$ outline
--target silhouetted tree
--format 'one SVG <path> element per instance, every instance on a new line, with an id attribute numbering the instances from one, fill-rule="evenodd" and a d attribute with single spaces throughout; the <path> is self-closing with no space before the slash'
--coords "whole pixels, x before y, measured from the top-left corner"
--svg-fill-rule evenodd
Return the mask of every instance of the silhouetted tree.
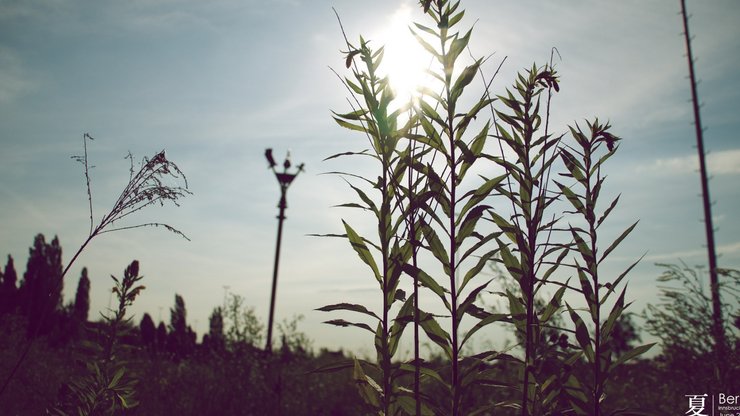
<path id="1" fill-rule="evenodd" d="M 39 329 L 39 333 L 47 332 L 53 325 L 58 311 L 62 309 L 62 293 L 63 285 L 61 280 L 62 268 L 62 251 L 58 237 L 54 238 L 50 244 L 46 243 L 43 234 L 39 234 L 35 237 L 33 245 L 29 250 L 29 256 L 25 273 L 19 289 L 20 294 L 22 311 L 29 317 L 29 332 L 38 325 L 42 325 Z"/>
<path id="2" fill-rule="evenodd" d="M 156 328 L 154 323 L 151 317 L 148 313 L 145 313 L 142 318 L 140 324 L 140 331 L 142 344 L 151 351 L 153 351 L 155 347 L 156 337 Z"/>
<path id="3" fill-rule="evenodd" d="M 165 351 L 167 344 L 168 335 L 166 326 L 165 326 L 164 322 L 160 322 L 157 328 L 156 333 L 156 347 L 157 351 Z"/>
<path id="4" fill-rule="evenodd" d="M 8 254 L 8 259 L 4 271 L 2 280 L 0 283 L 0 313 L 9 313 L 14 311 L 17 305 L 17 289 L 16 285 L 17 277 L 12 256 Z"/>
<path id="5" fill-rule="evenodd" d="M 90 281 L 88 277 L 88 273 L 87 268 L 83 268 L 79 279 L 72 313 L 72 317 L 78 322 L 87 322 L 90 304 Z"/>
<path id="6" fill-rule="evenodd" d="M 204 336 L 203 344 L 208 349 L 214 351 L 223 351 L 225 343 L 223 311 L 221 307 L 215 307 L 209 319 L 209 333 Z"/>
<path id="7" fill-rule="evenodd" d="M 185 333 L 187 327 L 186 318 L 186 314 L 187 314 L 184 301 L 182 297 L 178 294 L 176 294 L 174 308 L 170 310 L 171 317 L 170 324 L 170 333 Z"/>
<path id="8" fill-rule="evenodd" d="M 168 342 L 168 350 L 179 357 L 186 356 L 191 353 L 195 345 L 195 335 L 191 328 L 187 325 L 186 316 L 187 314 L 183 298 L 178 294 L 176 294 L 174 308 L 170 310 L 171 317 L 169 329 Z"/>

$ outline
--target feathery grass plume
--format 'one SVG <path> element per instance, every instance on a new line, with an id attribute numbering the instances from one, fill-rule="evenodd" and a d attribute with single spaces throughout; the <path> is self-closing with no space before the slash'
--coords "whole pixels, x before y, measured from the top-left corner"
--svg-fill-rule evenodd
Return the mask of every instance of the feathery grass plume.
<path id="1" fill-rule="evenodd" d="M 137 380 L 127 373 L 124 361 L 119 358 L 122 347 L 118 345 L 121 337 L 131 328 L 130 324 L 132 317 L 126 317 L 127 309 L 145 287 L 137 283 L 144 277 L 139 275 L 139 263 L 135 259 L 125 270 L 122 280 L 110 275 L 115 284 L 112 290 L 118 301 L 118 308 L 102 315 L 105 323 L 104 327 L 97 330 L 96 342 L 86 344 L 88 356 L 84 361 L 87 373 L 61 386 L 58 402 L 47 413 L 57 416 L 78 415 L 112 415 L 119 411 L 132 408 L 138 404 L 135 398 Z"/>
<path id="2" fill-rule="evenodd" d="M 130 161 L 129 180 L 110 211 L 101 217 L 99 223 L 95 226 L 89 161 L 87 147 L 88 141 L 95 140 L 87 132 L 83 136 L 83 154 L 71 158 L 83 165 L 89 206 L 89 229 L 88 236 L 78 249 L 62 272 L 54 287 L 62 285 L 65 276 L 80 255 L 91 241 L 99 235 L 110 232 L 150 226 L 163 227 L 169 231 L 189 240 L 181 231 L 165 223 L 153 222 L 131 225 L 115 226 L 119 221 L 151 205 L 171 203 L 179 207 L 179 200 L 192 193 L 188 190 L 187 180 L 184 174 L 175 163 L 167 159 L 163 150 L 150 158 L 144 158 L 136 169 L 131 153 L 127 157 Z M 46 316 L 50 314 L 53 305 L 48 304 L 42 310 L 41 315 L 18 359 L 3 383 L 0 393 L 2 395 L 25 359 Z M 176 185 L 167 184 L 168 179 L 174 181 Z"/>

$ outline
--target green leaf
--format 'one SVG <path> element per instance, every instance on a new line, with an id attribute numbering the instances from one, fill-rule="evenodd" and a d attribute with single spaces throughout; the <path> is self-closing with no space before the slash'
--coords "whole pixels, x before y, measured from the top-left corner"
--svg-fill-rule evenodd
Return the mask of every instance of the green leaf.
<path id="1" fill-rule="evenodd" d="M 619 245 L 631 232 L 636 226 L 638 224 L 639 220 L 638 220 L 625 230 L 605 251 L 601 258 L 598 262 L 599 264 Z"/>
<path id="2" fill-rule="evenodd" d="M 584 184 L 586 183 L 586 179 L 584 175 L 584 169 L 580 162 L 571 154 L 567 151 L 565 149 L 561 149 L 560 155 L 570 174 L 570 176 L 574 178 L 581 183 Z M 573 131 L 572 127 L 571 129 L 572 133 Z"/>
<path id="3" fill-rule="evenodd" d="M 421 100 L 420 103 L 423 115 L 431 119 L 435 122 L 442 128 L 444 128 L 446 124 L 445 122 L 431 105 L 424 100 Z"/>
<path id="4" fill-rule="evenodd" d="M 517 281 L 522 274 L 522 269 L 521 265 L 516 257 L 512 254 L 507 245 L 497 239 L 499 247 L 499 252 L 503 261 L 504 265 L 511 275 L 512 275 Z"/>
<path id="5" fill-rule="evenodd" d="M 119 381 L 123 376 L 125 372 L 125 368 L 122 367 L 117 370 L 113 376 L 108 384 L 108 388 L 111 389 L 115 389 Z"/>
<path id="6" fill-rule="evenodd" d="M 447 65 L 451 67 L 457 59 L 461 52 L 465 49 L 469 42 L 472 31 L 471 28 L 463 37 L 459 38 L 456 37 L 451 43 L 449 50 L 445 58 L 447 61 Z"/>
<path id="7" fill-rule="evenodd" d="M 604 285 L 608 290 L 606 294 L 602 297 L 602 303 L 605 303 L 610 296 L 614 292 L 621 282 L 632 269 L 641 261 L 645 254 L 643 254 L 639 259 L 634 262 L 611 283 L 608 283 Z"/>
<path id="8" fill-rule="evenodd" d="M 620 357 L 613 363 L 611 365 L 608 371 L 609 373 L 611 372 L 620 365 L 646 352 L 652 348 L 657 343 L 652 343 L 640 346 L 639 346 L 631 350 Z"/>
<path id="9" fill-rule="evenodd" d="M 413 301 L 413 297 L 409 297 L 404 303 L 397 315 L 391 328 L 389 343 L 389 352 L 390 356 L 394 356 L 397 350 L 402 335 L 407 324 L 413 320 L 414 305 Z"/>
<path id="10" fill-rule="evenodd" d="M 423 365 L 420 365 L 420 373 L 424 376 L 432 379 L 441 384 L 445 384 L 444 379 L 440 376 L 438 372 L 433 369 Z M 400 368 L 405 371 L 411 373 L 415 372 L 415 367 L 412 360 L 412 364 L 401 363 Z"/>
<path id="11" fill-rule="evenodd" d="M 320 374 L 318 373 L 330 373 L 344 370 L 350 368 L 354 366 L 354 359 L 345 359 L 337 361 L 315 368 L 308 373 Z"/>
<path id="12" fill-rule="evenodd" d="M 407 415 L 415 414 L 416 403 L 413 397 L 402 395 L 397 395 L 395 398 L 395 402 Z M 421 402 L 421 416 L 433 416 L 434 413 L 425 402 Z"/>
<path id="13" fill-rule="evenodd" d="M 510 291 L 506 290 L 505 292 L 509 302 L 509 310 L 513 321 L 518 331 L 522 333 L 526 333 L 527 313 L 521 300 Z"/>
<path id="14" fill-rule="evenodd" d="M 447 104 L 452 110 L 456 101 L 461 96 L 464 89 L 475 77 L 482 61 L 478 60 L 473 64 L 465 68 L 461 73 L 455 82 L 451 90 L 450 97 L 450 103 Z"/>
<path id="15" fill-rule="evenodd" d="M 462 222 L 455 237 L 455 242 L 458 247 L 462 245 L 464 241 L 474 233 L 478 222 L 483 215 L 490 207 L 486 205 L 478 205 L 470 211 Z"/>
<path id="16" fill-rule="evenodd" d="M 508 175 L 504 174 L 487 180 L 476 189 L 472 191 L 467 192 L 460 201 L 466 198 L 469 198 L 458 215 L 460 217 L 466 214 L 468 210 L 478 205 L 482 201 L 489 196 L 496 186 L 500 184 Z"/>
<path id="17" fill-rule="evenodd" d="M 379 320 L 380 319 L 376 314 L 369 310 L 365 307 L 361 305 L 348 303 L 340 303 L 336 304 L 328 305 L 315 310 L 326 312 L 338 310 L 344 310 L 358 312 L 372 317 Z"/>
<path id="18" fill-rule="evenodd" d="M 572 320 L 575 325 L 576 339 L 590 363 L 594 363 L 594 354 L 589 333 L 587 328 L 584 322 L 578 314 L 566 303 L 567 308 L 570 314 Z"/>
<path id="19" fill-rule="evenodd" d="M 511 322 L 507 314 L 492 314 L 487 317 L 481 320 L 468 331 L 463 338 L 460 344 L 460 349 L 464 345 L 469 338 L 478 331 L 484 327 L 492 323 L 497 322 Z"/>
<path id="20" fill-rule="evenodd" d="M 478 275 L 481 271 L 488 263 L 497 252 L 498 251 L 490 251 L 480 256 L 475 265 L 465 273 L 465 274 L 458 290 L 461 292 L 465 288 L 469 281 Z"/>
<path id="21" fill-rule="evenodd" d="M 464 10 L 459 13 L 451 17 L 449 21 L 449 27 L 453 27 L 456 24 L 463 18 L 465 12 Z"/>
<path id="22" fill-rule="evenodd" d="M 436 37 L 437 36 L 436 32 L 432 29 L 418 23 L 414 23 L 415 26 L 419 29 L 431 35 Z M 413 29 L 412 32 L 413 34 Z"/>
<path id="23" fill-rule="evenodd" d="M 450 348 L 451 340 L 450 335 L 445 331 L 441 327 L 434 317 L 434 316 L 426 312 L 420 311 L 420 325 L 430 340 L 442 348 L 448 358 L 451 359 L 452 353 Z"/>
<path id="24" fill-rule="evenodd" d="M 621 194 L 614 199 L 610 205 L 604 212 L 598 220 L 597 223 L 597 227 L 601 225 L 601 224 L 608 216 L 610 212 L 614 209 L 617 204 Z"/>
<path id="25" fill-rule="evenodd" d="M 420 36 L 414 31 L 410 29 L 412 34 L 416 39 L 419 44 L 431 54 L 435 57 L 442 63 L 441 59 L 441 55 L 436 51 L 436 49 L 427 42 Z"/>
<path id="26" fill-rule="evenodd" d="M 333 117 L 336 122 L 341 126 L 351 130 L 363 132 L 367 131 L 365 127 L 363 126 L 356 125 L 343 120 L 337 117 Z"/>
<path id="27" fill-rule="evenodd" d="M 382 278 L 372 255 L 361 237 L 343 220 L 343 222 L 349 240 L 353 248 L 361 259 L 364 262 L 371 268 L 377 281 L 382 283 Z"/>
<path id="28" fill-rule="evenodd" d="M 565 294 L 566 286 L 559 288 L 548 303 L 541 315 L 540 320 L 543 324 L 548 322 L 553 315 L 560 309 L 563 295 Z"/>
<path id="29" fill-rule="evenodd" d="M 425 240 L 428 244 L 431 252 L 436 259 L 442 264 L 446 271 L 450 268 L 449 256 L 444 245 L 443 245 L 436 232 L 430 225 L 422 221 L 420 227 Z"/>
<path id="30" fill-rule="evenodd" d="M 335 116 L 346 120 L 355 120 L 357 121 L 364 120 L 363 116 L 367 115 L 367 110 L 363 109 L 361 109 L 348 113 L 344 114 L 340 114 L 333 111 L 332 112 Z"/>
<path id="31" fill-rule="evenodd" d="M 491 283 L 492 279 L 478 286 L 471 291 L 466 298 L 458 307 L 458 320 L 461 321 L 466 313 L 468 308 L 475 302 L 479 293 Z M 462 289 L 463 288 L 459 289 L 459 293 L 462 293 Z"/>
<path id="32" fill-rule="evenodd" d="M 591 249 L 586 242 L 580 235 L 581 230 L 572 226 L 568 228 L 570 230 L 579 252 L 586 263 L 586 267 L 590 269 L 594 264 L 595 258 L 594 254 Z"/>
<path id="33" fill-rule="evenodd" d="M 588 277 L 585 272 L 583 267 L 575 260 L 575 265 L 580 284 L 585 298 L 590 309 L 591 315 L 595 317 L 595 312 L 599 307 L 598 301 L 595 295 L 594 290 Z"/>
<path id="34" fill-rule="evenodd" d="M 504 232 L 511 242 L 517 243 L 517 235 L 522 232 L 508 221 L 493 211 L 489 211 L 491 215 L 493 222 Z M 499 246 L 503 243 L 499 242 Z"/>
<path id="35" fill-rule="evenodd" d="M 364 323 L 359 323 L 349 322 L 345 320 L 341 319 L 335 319 L 333 320 L 325 321 L 324 323 L 342 327 L 347 327 L 352 326 L 360 328 L 367 330 L 375 335 L 375 331 L 366 324 Z"/>
<path id="36" fill-rule="evenodd" d="M 417 279 L 421 285 L 431 290 L 442 300 L 446 303 L 446 294 L 448 291 L 437 283 L 433 278 L 421 269 L 410 264 L 405 264 L 401 267 L 403 271 L 413 278 Z M 450 310 L 449 304 L 446 304 L 447 309 Z"/>
<path id="37" fill-rule="evenodd" d="M 561 189 L 561 191 L 566 197 L 571 204 L 576 210 L 579 213 L 586 215 L 585 207 L 581 201 L 581 198 L 572 191 L 569 187 L 558 182 L 554 181 L 557 186 Z"/>
<path id="38" fill-rule="evenodd" d="M 370 405 L 376 408 L 380 406 L 382 390 L 378 384 L 370 377 L 365 374 L 358 360 L 356 358 L 354 364 L 353 379 L 354 379 L 359 392 L 365 402 Z"/>
<path id="39" fill-rule="evenodd" d="M 611 311 L 606 321 L 602 324 L 601 333 L 604 340 L 608 339 L 611 335 L 612 330 L 614 325 L 621 315 L 625 308 L 625 303 L 626 285 L 622 291 L 619 297 L 613 306 Z"/>

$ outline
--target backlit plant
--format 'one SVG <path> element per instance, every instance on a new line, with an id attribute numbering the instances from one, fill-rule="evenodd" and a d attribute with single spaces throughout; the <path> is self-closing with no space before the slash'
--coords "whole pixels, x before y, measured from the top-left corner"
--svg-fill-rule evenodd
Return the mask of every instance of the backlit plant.
<path id="1" fill-rule="evenodd" d="M 378 228 L 377 240 L 363 237 L 344 221 L 344 236 L 378 281 L 383 302 L 379 315 L 361 305 L 343 303 L 322 307 L 321 311 L 349 311 L 370 317 L 377 325 L 334 319 L 327 323 L 363 328 L 374 335 L 377 362 L 338 363 L 330 369 L 352 368 L 361 394 L 377 415 L 418 414 L 461 415 L 485 414 L 493 408 L 511 407 L 523 415 L 568 413 L 599 414 L 606 383 L 617 366 L 651 348 L 644 345 L 613 359 L 607 341 L 620 314 L 626 307 L 623 288 L 607 316 L 601 312 L 630 269 L 609 282 L 599 275 L 598 265 L 635 227 L 630 225 L 598 258 L 597 230 L 616 204 L 616 200 L 596 219 L 596 203 L 604 180 L 600 167 L 616 151 L 618 138 L 596 120 L 585 134 L 577 127 L 569 129 L 575 144 L 570 146 L 566 134 L 551 134 L 549 121 L 551 95 L 560 89 L 559 78 L 552 65 L 531 67 L 519 75 L 512 89 L 492 99 L 484 78 L 484 92 L 476 100 L 463 94 L 482 71 L 483 58 L 463 64 L 473 30 L 461 33 L 456 28 L 464 17 L 459 1 L 429 0 L 419 2 L 430 24 L 414 23 L 410 30 L 429 55 L 431 84 L 422 87 L 412 105 L 396 105 L 387 77 L 381 76 L 383 47 L 373 50 L 361 36 L 358 48 L 347 42 L 345 61 L 353 76 L 341 79 L 351 95 L 352 112 L 333 116 L 340 126 L 365 134 L 371 150 L 336 154 L 372 158 L 379 168 L 376 181 L 351 172 L 341 174 L 368 185 L 364 188 L 349 184 L 360 200 L 342 205 L 372 212 Z M 412 363 L 392 362 L 405 326 L 412 320 L 441 352 L 449 366 L 441 368 L 422 364 L 417 352 Z M 462 351 L 473 335 L 494 322 L 514 326 L 523 356 L 494 350 L 465 355 Z M 477 302 L 491 284 L 480 273 L 492 262 L 500 262 L 517 287 L 494 293 L 504 297 L 509 310 L 502 314 L 484 310 Z M 471 389 L 480 385 L 511 389 L 519 398 L 498 403 L 471 396 Z M 561 328 L 564 300 L 569 293 L 581 293 L 592 329 L 582 320 L 580 308 L 566 305 L 572 324 Z M 420 286 L 434 295 L 445 310 L 441 316 L 421 309 L 416 292 Z M 398 288 L 402 273 L 413 279 L 414 295 L 408 300 Z M 518 372 L 513 383 L 491 368 L 501 361 Z M 404 374 L 414 372 L 413 387 L 398 384 Z M 586 228 L 560 225 L 566 218 L 586 224 Z M 577 182 L 564 184 L 552 179 L 558 174 Z M 570 271 L 574 271 L 581 285 L 571 286 Z M 540 300 L 549 288 L 555 291 L 544 303 Z M 401 304 L 393 320 L 391 311 L 397 301 Z M 503 198 L 507 212 L 493 203 Z M 557 208 L 563 204 L 571 204 L 575 210 Z M 482 116 L 491 108 L 491 121 Z M 445 391 L 433 397 L 427 391 Z M 505 108 L 493 109 L 497 100 Z M 414 336 L 415 353 L 420 341 Z"/>

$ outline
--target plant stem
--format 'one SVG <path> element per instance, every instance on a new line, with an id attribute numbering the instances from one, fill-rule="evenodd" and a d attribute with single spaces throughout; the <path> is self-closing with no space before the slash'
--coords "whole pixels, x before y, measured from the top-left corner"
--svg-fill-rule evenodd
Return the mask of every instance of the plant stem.
<path id="1" fill-rule="evenodd" d="M 595 307 L 595 315 L 593 315 L 594 331 L 594 383 L 593 392 L 594 396 L 593 411 L 594 416 L 600 416 L 600 399 L 603 389 L 603 382 L 601 372 L 601 336 L 600 317 L 601 301 L 599 289 L 599 279 L 597 263 L 597 239 L 595 209 L 596 202 L 593 191 L 591 170 L 592 160 L 592 150 L 591 145 L 584 147 L 584 164 L 586 177 L 585 204 L 586 219 L 589 225 L 590 242 L 592 258 L 588 265 L 590 274 L 593 282 L 593 287 Z M 599 178 L 597 173 L 597 183 Z M 586 300 L 590 304 L 591 300 Z"/>

